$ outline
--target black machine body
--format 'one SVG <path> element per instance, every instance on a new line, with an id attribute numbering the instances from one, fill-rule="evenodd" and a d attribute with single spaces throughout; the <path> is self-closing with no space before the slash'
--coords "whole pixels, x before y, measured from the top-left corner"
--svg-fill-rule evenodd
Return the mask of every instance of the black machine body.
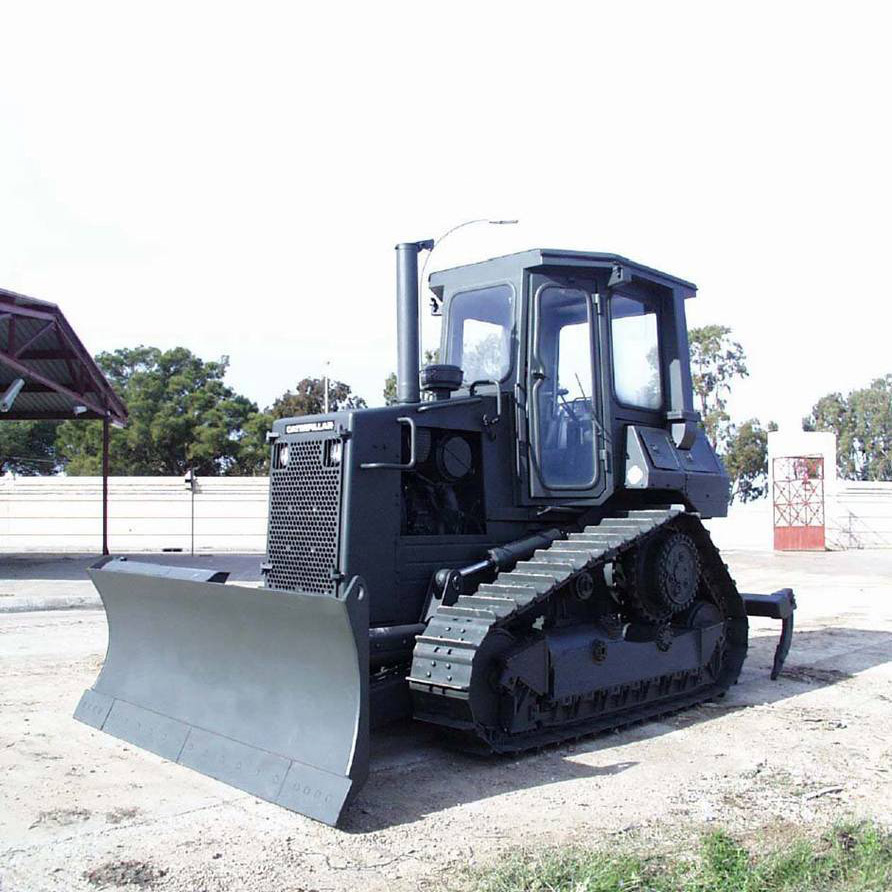
<path id="1" fill-rule="evenodd" d="M 267 585 L 333 592 L 335 581 L 359 575 L 369 584 L 372 625 L 418 624 L 436 571 L 474 564 L 492 548 L 556 526 L 571 532 L 625 511 L 675 503 L 706 518 L 726 515 L 729 479 L 697 422 L 693 404 L 684 302 L 696 293 L 692 284 L 610 254 L 535 250 L 433 274 L 429 283 L 443 309 L 442 364 L 419 369 L 424 395 L 415 402 L 276 422 L 273 433 Z M 329 492 L 324 508 L 302 515 L 300 499 L 311 499 Z M 332 481 L 328 486 L 314 481 L 313 474 Z M 340 466 L 330 462 L 333 447 Z"/>
<path id="2" fill-rule="evenodd" d="M 702 521 L 727 514 L 730 482 L 695 413 L 684 305 L 697 291 L 691 283 L 612 254 L 536 249 L 432 274 L 428 283 L 443 321 L 438 363 L 419 369 L 418 255 L 431 241 L 397 245 L 398 376 L 396 405 L 278 420 L 269 435 L 271 451 L 268 539 L 261 590 L 223 583 L 207 571 L 112 560 L 90 571 L 110 618 L 109 652 L 102 672 L 75 714 L 86 723 L 289 808 L 333 824 L 367 777 L 370 728 L 401 717 L 427 721 L 462 748 L 512 753 L 653 717 L 724 694 L 738 678 L 748 647 L 748 614 L 780 619 L 784 626 L 771 675 L 777 677 L 791 644 L 795 601 L 789 588 L 761 596 L 740 594 Z"/>

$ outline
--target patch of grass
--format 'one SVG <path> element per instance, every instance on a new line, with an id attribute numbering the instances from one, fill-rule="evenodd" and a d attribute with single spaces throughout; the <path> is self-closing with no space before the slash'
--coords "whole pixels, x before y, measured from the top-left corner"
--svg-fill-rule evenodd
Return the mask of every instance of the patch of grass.
<path id="1" fill-rule="evenodd" d="M 696 852 L 687 857 L 646 857 L 635 854 L 615 854 L 575 848 L 550 851 L 534 856 L 519 853 L 504 860 L 496 867 L 470 875 L 463 888 L 480 892 L 884 892 L 892 889 L 892 835 L 871 823 L 840 825 L 816 842 L 804 837 L 788 840 L 781 849 L 765 853 L 753 853 L 722 831 L 704 836 Z"/>

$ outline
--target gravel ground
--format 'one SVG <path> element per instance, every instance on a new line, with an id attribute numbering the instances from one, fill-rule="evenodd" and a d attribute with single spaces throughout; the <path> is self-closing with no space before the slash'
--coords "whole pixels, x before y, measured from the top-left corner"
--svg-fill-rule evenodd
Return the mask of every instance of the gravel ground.
<path id="1" fill-rule="evenodd" d="M 95 732 L 69 718 L 82 691 L 96 677 L 105 649 L 105 620 L 100 610 L 0 613 L 0 891 L 5 892 L 115 888 L 216 892 L 220 890 L 397 890 L 441 888 L 461 867 L 494 862 L 505 849 L 565 842 L 606 843 L 623 838 L 658 846 L 711 826 L 723 826 L 746 836 L 803 824 L 818 830 L 842 816 L 867 816 L 892 823 L 892 551 L 780 555 L 725 552 L 741 590 L 764 591 L 792 584 L 799 599 L 798 629 L 786 672 L 777 683 L 767 678 L 777 630 L 771 621 L 754 620 L 752 649 L 740 683 L 725 699 L 663 720 L 521 758 L 481 760 L 449 752 L 421 729 L 398 728 L 374 740 L 373 774 L 339 830 L 325 827 Z"/>

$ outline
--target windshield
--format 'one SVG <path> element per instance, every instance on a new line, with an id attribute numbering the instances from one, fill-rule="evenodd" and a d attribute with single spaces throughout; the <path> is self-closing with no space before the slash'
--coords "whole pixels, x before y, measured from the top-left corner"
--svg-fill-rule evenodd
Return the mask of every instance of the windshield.
<path id="1" fill-rule="evenodd" d="M 464 385 L 483 380 L 501 381 L 511 369 L 511 337 L 513 325 L 513 290 L 510 285 L 504 284 L 458 293 L 452 297 L 448 311 L 448 327 L 445 362 L 462 368 Z"/>
<path id="2" fill-rule="evenodd" d="M 640 300 L 616 294 L 611 300 L 611 327 L 612 331 L 614 384 L 617 397 L 623 404 L 651 409 L 659 409 L 663 399 L 661 384 L 657 311 Z"/>

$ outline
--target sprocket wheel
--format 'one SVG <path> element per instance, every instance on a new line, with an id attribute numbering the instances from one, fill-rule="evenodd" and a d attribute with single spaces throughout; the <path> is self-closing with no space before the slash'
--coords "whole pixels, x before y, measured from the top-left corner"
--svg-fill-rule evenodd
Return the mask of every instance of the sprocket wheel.
<path id="1" fill-rule="evenodd" d="M 624 597 L 630 609 L 648 622 L 662 623 L 689 606 L 697 596 L 701 571 L 699 555 L 694 541 L 683 532 L 670 531 L 655 540 L 629 559 L 626 569 L 627 589 Z"/>

